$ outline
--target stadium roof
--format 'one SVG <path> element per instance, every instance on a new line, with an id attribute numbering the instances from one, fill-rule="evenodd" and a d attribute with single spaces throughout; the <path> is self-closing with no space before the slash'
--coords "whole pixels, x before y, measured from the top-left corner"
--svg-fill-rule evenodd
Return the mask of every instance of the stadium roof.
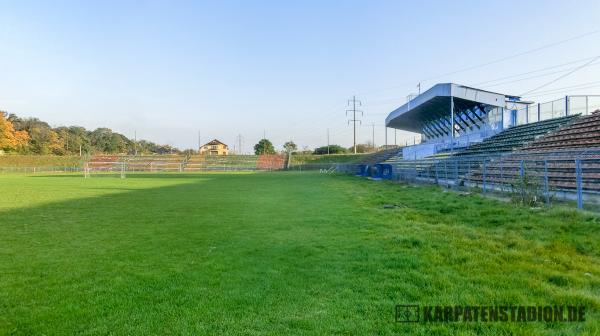
<path id="1" fill-rule="evenodd" d="M 421 132 L 424 123 L 431 120 L 450 115 L 450 97 L 454 98 L 455 110 L 466 110 L 483 104 L 498 107 L 505 107 L 506 99 L 518 100 L 519 97 L 501 94 L 456 84 L 452 83 L 439 83 L 393 111 L 387 117 L 385 122 L 387 127 L 405 130 L 415 132 Z"/>

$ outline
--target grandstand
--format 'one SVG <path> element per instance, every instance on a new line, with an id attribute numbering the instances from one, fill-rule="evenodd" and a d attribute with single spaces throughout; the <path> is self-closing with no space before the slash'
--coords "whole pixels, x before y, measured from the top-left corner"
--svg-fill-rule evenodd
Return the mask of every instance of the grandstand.
<path id="1" fill-rule="evenodd" d="M 460 149 L 454 154 L 459 156 L 482 155 L 495 155 L 511 151 L 518 149 L 540 137 L 561 127 L 568 124 L 579 116 L 566 116 L 553 119 L 528 124 L 520 125 L 509 128 L 478 143 L 473 144 L 463 149 Z"/>
<path id="2" fill-rule="evenodd" d="M 451 83 L 436 85 L 390 113 L 386 119 L 386 126 L 402 130 L 420 133 L 423 140 L 420 144 L 404 147 L 401 153 L 380 162 L 393 166 L 394 178 L 466 186 L 500 187 L 513 186 L 528 177 L 533 183 L 542 185 L 547 195 L 550 190 L 576 191 L 579 201 L 583 192 L 589 193 L 600 192 L 600 112 L 590 112 L 599 106 L 589 105 L 599 96 L 567 96 L 563 99 L 541 104 L 521 100 L 520 97 L 496 93 Z"/>
<path id="3" fill-rule="evenodd" d="M 525 151 L 534 152 L 558 150 L 573 148 L 583 148 L 596 147 L 600 146 L 600 109 L 592 113 L 592 115 L 583 117 L 576 120 L 567 127 L 562 128 L 554 132 L 534 141 L 523 149 Z"/>
<path id="4" fill-rule="evenodd" d="M 86 171 L 95 172 L 108 172 L 112 171 L 119 172 L 123 171 L 132 172 L 159 172 L 163 171 L 172 172 L 215 171 L 250 170 L 278 170 L 284 168 L 285 159 L 283 155 L 230 155 L 226 156 L 196 155 L 187 156 L 181 155 L 107 155 L 101 154 L 93 156 L 86 162 L 85 167 Z"/>
<path id="5" fill-rule="evenodd" d="M 182 155 L 142 155 L 140 156 L 128 156 L 121 158 L 123 160 L 131 171 L 147 171 L 151 172 L 164 171 L 182 171 L 186 157 Z"/>
<path id="6" fill-rule="evenodd" d="M 138 156 L 130 155 L 107 155 L 102 154 L 92 156 L 86 164 L 87 168 L 92 171 L 105 171 L 122 170 L 124 166 L 129 171 L 146 171 L 150 172 L 167 171 L 182 171 L 183 163 L 185 159 L 185 156 L 179 155 L 142 155 Z"/>
<path id="7" fill-rule="evenodd" d="M 229 155 L 225 156 L 209 155 L 194 155 L 189 157 L 187 161 L 184 164 L 183 171 L 204 171 L 225 170 L 223 171 L 232 170 L 257 170 L 257 164 L 258 156 L 250 155 Z"/>
<path id="8" fill-rule="evenodd" d="M 570 190 L 577 189 L 577 181 L 576 176 L 578 165 L 581 170 L 581 187 L 589 191 L 600 192 L 600 110 L 589 115 L 579 118 L 567 126 L 559 129 L 535 140 L 517 151 L 492 161 L 483 169 L 478 169 L 472 172 L 472 180 L 483 184 L 484 176 L 489 184 L 510 184 L 526 173 L 546 188 L 558 190 Z"/>

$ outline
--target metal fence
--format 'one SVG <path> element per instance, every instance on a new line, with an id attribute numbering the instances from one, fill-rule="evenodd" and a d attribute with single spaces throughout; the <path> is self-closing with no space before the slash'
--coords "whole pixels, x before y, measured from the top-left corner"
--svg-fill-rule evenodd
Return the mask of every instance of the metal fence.
<path id="1" fill-rule="evenodd" d="M 516 110 L 516 125 L 520 125 L 535 122 L 561 117 L 578 114 L 583 115 L 588 115 L 596 110 L 600 109 L 600 95 L 571 95 L 558 99 L 543 103 L 533 104 L 521 109 Z"/>
<path id="2" fill-rule="evenodd" d="M 83 171 L 82 167 L 78 166 L 38 166 L 34 167 L 0 167 L 0 173 L 24 173 L 29 174 L 34 173 L 32 174 L 39 173 L 54 173 L 75 172 L 79 172 Z"/>
<path id="3" fill-rule="evenodd" d="M 415 184 L 430 184 L 465 192 L 472 192 L 500 198 L 509 198 L 530 206 L 563 204 L 594 211 L 600 211 L 600 147 L 584 150 L 560 150 L 550 153 L 513 153 L 504 155 L 456 157 L 440 159 L 405 160 L 396 162 L 393 166 L 392 180 Z M 357 174 L 361 166 L 340 164 L 336 166 L 338 171 Z M 372 176 L 377 173 L 375 169 L 364 174 Z"/>

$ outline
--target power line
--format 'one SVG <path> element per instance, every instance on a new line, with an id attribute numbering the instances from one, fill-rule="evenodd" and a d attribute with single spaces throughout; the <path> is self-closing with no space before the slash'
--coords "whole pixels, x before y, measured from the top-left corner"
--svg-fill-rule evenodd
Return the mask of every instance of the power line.
<path id="1" fill-rule="evenodd" d="M 426 81 L 437 78 L 455 74 L 472 70 L 494 64 L 525 55 L 539 51 L 545 49 L 569 42 L 575 40 L 595 34 L 599 33 L 600 29 L 582 34 L 566 39 L 555 42 L 521 52 L 511 55 L 487 62 L 454 71 L 440 75 L 427 78 L 421 81 Z"/>
<path id="2" fill-rule="evenodd" d="M 556 82 L 570 75 L 579 70 L 584 68 L 589 65 L 590 65 L 598 59 L 600 58 L 600 56 L 596 56 L 596 57 L 582 65 L 578 67 L 573 69 L 567 73 L 560 76 L 546 83 L 526 92 L 522 94 L 520 94 L 520 96 L 524 96 L 528 94 L 536 91 L 547 86 Z"/>
<path id="3" fill-rule="evenodd" d="M 571 86 L 563 87 L 550 90 L 543 91 L 539 91 L 534 95 L 529 95 L 526 97 L 538 97 L 555 94 L 560 93 L 565 91 L 563 90 L 571 90 L 575 91 L 592 88 L 599 87 L 600 87 L 600 81 L 595 81 L 593 82 L 589 82 Z"/>
<path id="4" fill-rule="evenodd" d="M 583 61 L 594 59 L 596 56 L 579 59 L 572 61 L 551 66 L 508 76 L 501 77 L 494 79 L 471 84 L 471 86 L 478 86 L 499 81 L 536 73 L 544 71 L 558 68 L 573 64 L 579 63 Z M 568 71 L 575 69 L 573 68 L 563 69 L 563 70 L 545 73 L 539 75 L 507 81 L 490 85 L 486 85 L 485 87 L 491 87 L 513 83 L 533 79 L 538 78 Z M 362 106 L 375 106 L 382 105 L 395 104 L 399 101 L 403 100 L 405 98 L 392 98 L 388 99 L 377 100 L 372 102 Z"/>
<path id="5" fill-rule="evenodd" d="M 493 87 L 512 83 L 525 81 L 537 78 L 549 76 L 566 72 L 571 71 L 578 68 L 579 67 L 574 67 L 576 68 L 572 68 L 556 71 L 550 72 L 538 75 L 527 77 L 509 81 L 499 83 L 491 85 L 487 85 L 486 87 Z"/>
<path id="6" fill-rule="evenodd" d="M 445 73 L 418 80 L 420 83 L 447 76 L 469 71 L 491 65 L 499 63 L 515 58 L 536 52 L 542 50 L 566 43 L 592 35 L 599 33 L 600 29 L 590 31 L 576 36 L 544 45 L 500 58 L 486 62 Z M 392 87 L 361 92 L 361 94 L 366 94 L 394 89 L 405 86 L 414 85 L 414 82 L 408 82 Z"/>
<path id="7" fill-rule="evenodd" d="M 522 76 L 547 70 L 558 68 L 564 66 L 578 63 L 584 61 L 592 59 L 597 56 L 591 56 L 593 57 L 588 57 L 568 62 L 550 66 L 543 68 L 535 70 L 525 72 L 502 77 L 472 84 L 473 86 L 477 86 L 481 85 L 495 82 L 503 80 Z M 568 69 L 562 71 L 568 71 Z"/>

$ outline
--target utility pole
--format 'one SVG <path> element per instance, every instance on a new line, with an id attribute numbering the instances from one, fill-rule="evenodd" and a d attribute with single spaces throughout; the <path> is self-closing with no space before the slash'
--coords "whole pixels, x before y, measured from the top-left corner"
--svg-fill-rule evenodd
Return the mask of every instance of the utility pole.
<path id="1" fill-rule="evenodd" d="M 137 156 L 137 133 L 138 132 L 134 131 L 134 155 Z"/>
<path id="2" fill-rule="evenodd" d="M 202 144 L 201 143 L 201 134 L 199 130 L 198 133 L 198 153 L 200 153 Z"/>
<path id="3" fill-rule="evenodd" d="M 330 153 L 330 149 L 329 146 L 330 148 L 329 133 L 329 128 L 327 128 L 327 152 L 328 156 Z"/>
<path id="4" fill-rule="evenodd" d="M 420 81 L 417 86 L 418 88 L 418 93 L 420 96 L 421 85 Z"/>
<path id="5" fill-rule="evenodd" d="M 238 143 L 238 154 L 242 155 L 242 135 L 240 134 L 238 134 L 237 139 L 236 139 Z"/>
<path id="6" fill-rule="evenodd" d="M 352 119 L 348 120 L 348 125 L 351 121 L 353 124 L 353 150 L 355 155 L 357 153 L 356 146 L 356 122 L 359 122 L 362 126 L 362 124 L 361 120 L 356 119 L 356 114 L 357 112 L 361 113 L 361 116 L 363 116 L 363 112 L 359 110 L 355 110 L 358 102 L 358 106 L 362 106 L 362 104 L 360 100 L 356 100 L 356 96 L 352 96 L 354 97 L 350 100 L 348 100 L 348 106 L 352 106 L 352 109 L 350 109 L 346 110 L 346 115 L 348 115 L 348 112 L 352 112 Z"/>
<path id="7" fill-rule="evenodd" d="M 372 144 L 374 151 L 375 149 L 376 148 L 374 139 L 375 137 L 375 125 L 376 127 L 375 123 L 371 123 L 373 124 L 367 125 L 372 127 Z"/>
<path id="8" fill-rule="evenodd" d="M 384 125 L 385 131 L 385 145 L 384 149 L 388 150 L 387 149 L 388 145 L 388 141 L 387 130 L 388 129 L 387 126 Z"/>
<path id="9" fill-rule="evenodd" d="M 372 141 L 373 149 L 376 150 L 375 141 L 374 142 L 375 134 L 375 124 L 372 124 Z"/>

